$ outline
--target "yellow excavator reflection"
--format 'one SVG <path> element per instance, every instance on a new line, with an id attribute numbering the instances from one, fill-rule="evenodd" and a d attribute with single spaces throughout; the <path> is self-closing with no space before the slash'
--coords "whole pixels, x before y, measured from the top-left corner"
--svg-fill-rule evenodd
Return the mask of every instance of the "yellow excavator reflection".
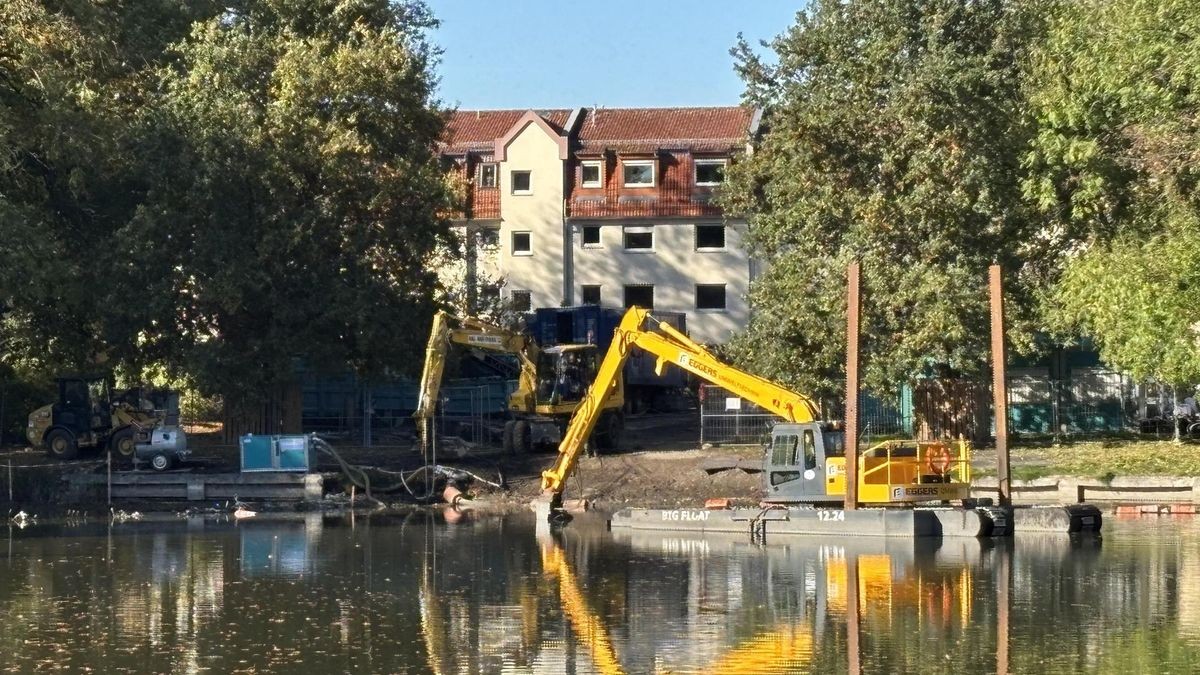
<path id="1" fill-rule="evenodd" d="M 589 651 L 594 665 L 599 672 L 605 675 L 616 675 L 624 672 L 616 655 L 612 640 L 602 620 L 590 606 L 567 559 L 565 551 L 553 536 L 546 535 L 539 538 L 543 574 L 558 578 L 560 598 L 564 611 L 582 645 Z"/>
<path id="2" fill-rule="evenodd" d="M 769 632 L 760 634 L 746 641 L 706 668 L 704 672 L 722 675 L 774 675 L 801 671 L 811 662 L 813 645 L 812 628 L 808 624 L 784 624 Z"/>
<path id="3" fill-rule="evenodd" d="M 972 613 L 974 589 L 972 567 L 977 561 L 978 549 L 936 552 L 937 559 L 925 558 L 919 565 L 916 558 L 934 554 L 906 549 L 883 552 L 854 551 L 840 547 L 768 549 L 767 553 L 783 569 L 798 570 L 817 562 L 816 593 L 827 613 L 779 622 L 715 656 L 709 663 L 665 668 L 664 672 L 699 672 L 729 675 L 768 675 L 774 673 L 810 672 L 818 633 L 814 627 L 830 621 L 850 624 L 851 612 L 862 622 L 862 631 L 885 630 L 894 623 L 898 610 L 916 611 L 923 624 L 943 628 L 966 627 Z M 551 589 L 551 597 L 571 626 L 577 642 L 588 654 L 592 671 L 608 675 L 627 672 L 619 659 L 615 642 L 602 617 L 585 592 L 558 535 L 539 536 L 542 577 L 550 587 L 533 584 L 519 593 L 523 644 L 536 650 L 540 636 L 538 599 Z M 445 622 L 454 620 L 443 611 L 427 568 L 420 590 L 421 626 L 430 669 L 437 675 L 456 671 L 449 650 L 463 653 L 463 645 L 449 645 L 443 637 L 454 633 Z M 632 542 L 634 547 L 662 551 L 662 542 Z M 848 585 L 854 579 L 854 590 Z"/>

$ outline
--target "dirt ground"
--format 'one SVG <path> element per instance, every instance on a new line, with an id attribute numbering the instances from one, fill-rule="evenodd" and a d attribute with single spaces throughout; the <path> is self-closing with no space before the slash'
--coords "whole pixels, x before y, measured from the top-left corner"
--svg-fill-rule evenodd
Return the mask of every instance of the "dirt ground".
<path id="1" fill-rule="evenodd" d="M 566 498 L 585 498 L 599 510 L 612 511 L 627 505 L 654 507 L 699 506 L 708 498 L 729 498 L 736 503 L 753 504 L 761 497 L 761 474 L 732 469 L 709 474 L 702 465 L 716 458 L 762 459 L 762 449 L 754 446 L 699 447 L 699 419 L 695 412 L 629 416 L 621 450 L 594 457 L 583 457 L 567 486 Z M 1094 441 L 1066 446 L 1018 448 L 1012 452 L 1014 477 L 1027 478 L 1048 473 L 1071 475 L 1156 475 L 1161 474 L 1200 475 L 1200 445 L 1129 441 Z M 497 448 L 472 447 L 452 437 L 443 439 L 436 461 L 441 465 L 461 469 L 506 486 L 500 490 L 477 481 L 471 489 L 482 499 L 513 506 L 526 504 L 540 492 L 540 474 L 556 460 L 553 452 L 536 452 L 526 456 L 506 456 Z M 5 499 L 6 465 L 13 464 L 17 493 L 40 494 L 52 503 L 54 476 L 70 471 L 104 471 L 103 455 L 87 455 L 66 464 L 49 459 L 41 452 L 25 448 L 0 449 L 0 503 Z M 394 471 L 410 471 L 422 465 L 422 458 L 411 441 L 407 444 L 369 448 L 338 445 L 338 451 L 348 463 Z M 206 472 L 238 470 L 237 448 L 220 444 L 215 435 L 195 434 L 189 437 L 194 459 L 180 471 Z M 995 451 L 983 448 L 973 454 L 976 476 L 995 475 Z M 317 470 L 339 476 L 339 465 L 330 457 L 319 454 Z M 371 483 L 396 482 L 395 474 L 378 473 Z M 338 492 L 340 478 L 326 483 Z M 393 495 L 388 501 L 404 501 L 403 495 Z"/>
<path id="2" fill-rule="evenodd" d="M 568 499 L 587 498 L 597 509 L 611 511 L 626 505 L 658 506 L 701 505 L 709 497 L 724 497 L 747 503 L 757 503 L 760 477 L 735 468 L 710 475 L 700 467 L 708 459 L 730 457 L 761 459 L 761 448 L 742 446 L 698 448 L 699 417 L 695 412 L 633 416 L 628 418 L 621 450 L 594 457 L 583 457 L 564 494 Z M 505 489 L 497 489 L 477 481 L 471 489 L 479 498 L 515 506 L 526 504 L 540 493 L 540 474 L 554 463 L 554 452 L 537 452 L 517 457 L 505 455 L 497 448 L 474 448 L 450 438 L 443 440 L 437 463 L 471 472 L 486 480 L 504 484 Z M 38 450 L 17 447 L 0 449 L 0 474 L 11 460 L 19 483 L 23 473 L 41 472 L 37 480 L 44 483 L 46 475 L 71 471 L 105 471 L 103 454 L 84 454 L 73 462 L 57 462 Z M 348 463 L 406 472 L 420 466 L 423 460 L 413 447 L 370 447 L 337 446 L 337 450 Z M 191 461 L 181 471 L 202 472 L 237 471 L 239 463 L 237 448 L 220 444 L 213 435 L 190 434 Z M 318 456 L 318 470 L 339 474 L 337 461 L 323 454 Z M 393 474 L 377 474 L 379 482 L 395 482 Z"/>

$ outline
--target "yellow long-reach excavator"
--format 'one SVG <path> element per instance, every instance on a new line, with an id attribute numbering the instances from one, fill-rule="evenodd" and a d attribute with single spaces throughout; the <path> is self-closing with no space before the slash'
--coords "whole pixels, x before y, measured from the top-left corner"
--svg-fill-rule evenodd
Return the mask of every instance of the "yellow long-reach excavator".
<path id="1" fill-rule="evenodd" d="M 598 353 L 595 345 L 562 345 L 543 349 L 530 337 L 520 332 L 509 330 L 474 317 L 460 318 L 439 310 L 434 317 L 428 342 L 415 416 L 422 449 L 428 453 L 431 441 L 431 426 L 437 404 L 448 354 L 452 344 L 492 352 L 516 355 L 520 366 L 517 389 L 509 396 L 507 407 L 513 418 L 505 423 L 501 440 L 505 451 L 518 454 L 528 452 L 537 446 L 553 446 L 561 440 L 564 429 L 596 372 Z M 623 381 L 618 373 L 593 425 L 599 427 L 596 440 L 599 446 L 606 449 L 617 447 L 623 428 Z"/>
<path id="2" fill-rule="evenodd" d="M 773 428 L 763 463 L 764 502 L 780 504 L 841 502 L 845 493 L 845 434 L 839 424 L 818 421 L 819 411 L 810 398 L 722 362 L 715 355 L 665 322 L 653 321 L 648 311 L 634 306 L 625 313 L 593 382 L 566 428 L 554 466 L 542 473 L 542 497 L 555 509 L 561 504 L 563 490 L 616 384 L 626 359 L 633 349 L 645 350 L 657 357 L 656 370 L 670 363 L 765 408 L 785 420 Z M 970 487 L 969 448 L 965 443 L 886 441 L 870 448 L 858 456 L 858 493 L 860 502 L 880 505 L 968 499 Z"/>

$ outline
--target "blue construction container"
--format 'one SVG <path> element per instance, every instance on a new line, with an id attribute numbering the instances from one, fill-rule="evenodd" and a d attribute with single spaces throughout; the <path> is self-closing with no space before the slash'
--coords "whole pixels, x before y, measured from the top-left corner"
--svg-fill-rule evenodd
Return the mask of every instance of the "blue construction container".
<path id="1" fill-rule="evenodd" d="M 241 472 L 270 471 L 306 472 L 310 469 L 312 450 L 312 437 L 308 435 L 260 435 L 248 434 L 240 438 L 241 460 Z"/>
<path id="2" fill-rule="evenodd" d="M 528 329 L 538 344 L 544 347 L 562 344 L 595 344 L 602 356 L 610 346 L 615 331 L 625 313 L 625 309 L 587 305 L 561 308 L 538 308 L 527 319 Z M 686 386 L 686 373 L 680 368 L 664 368 L 662 375 L 654 374 L 655 356 L 636 350 L 627 360 L 624 374 L 626 387 L 643 387 L 669 389 Z M 686 333 L 686 314 L 679 312 L 660 311 L 651 312 L 656 319 L 664 321 L 680 331 Z"/>

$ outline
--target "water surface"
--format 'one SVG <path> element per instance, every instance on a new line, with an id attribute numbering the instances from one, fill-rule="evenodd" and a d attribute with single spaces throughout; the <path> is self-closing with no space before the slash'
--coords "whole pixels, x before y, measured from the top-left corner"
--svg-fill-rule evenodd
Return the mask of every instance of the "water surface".
<path id="1" fill-rule="evenodd" d="M 781 538 L 763 548 L 743 539 L 607 533 L 601 520 L 578 519 L 557 536 L 538 538 L 531 516 L 467 519 L 450 524 L 438 514 L 418 513 L 402 517 L 298 516 L 290 520 L 219 522 L 195 518 L 163 522 L 40 524 L 22 529 L 0 526 L 0 672 L 118 672 L 649 673 L 739 672 L 1012 673 L 1191 673 L 1200 669 L 1200 529 L 1191 520 L 1108 521 L 1104 540 L 1022 535 L 1010 541 L 946 540 L 939 542 Z"/>

